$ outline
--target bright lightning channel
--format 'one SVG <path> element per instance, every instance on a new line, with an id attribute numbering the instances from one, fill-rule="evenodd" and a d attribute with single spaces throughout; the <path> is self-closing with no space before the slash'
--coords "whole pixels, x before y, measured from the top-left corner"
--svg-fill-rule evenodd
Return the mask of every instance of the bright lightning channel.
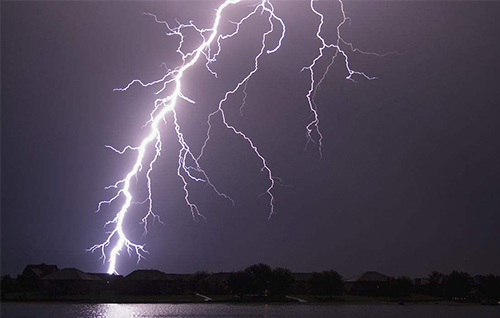
<path id="1" fill-rule="evenodd" d="M 203 217 L 196 204 L 192 203 L 189 196 L 188 181 L 203 182 L 210 186 L 216 194 L 234 203 L 230 197 L 217 189 L 199 163 L 211 138 L 212 120 L 213 116 L 220 116 L 225 127 L 246 141 L 262 164 L 261 170 L 267 174 L 270 186 L 261 194 L 269 198 L 270 211 L 269 219 L 275 214 L 275 199 L 272 191 L 276 185 L 283 185 L 282 180 L 274 176 L 266 160 L 252 140 L 246 135 L 228 122 L 222 106 L 230 96 L 242 89 L 245 96 L 240 111 L 244 107 L 247 95 L 246 90 L 249 79 L 259 70 L 259 60 L 265 54 L 271 54 L 279 50 L 286 33 L 286 27 L 284 21 L 276 15 L 274 7 L 270 0 L 259 0 L 241 20 L 234 22 L 234 32 L 221 34 L 219 30 L 223 13 L 229 7 L 245 0 L 226 0 L 217 8 L 212 28 L 200 28 L 192 22 L 171 27 L 166 21 L 160 21 L 154 14 L 144 13 L 168 29 L 167 35 L 180 37 L 176 51 L 182 58 L 182 64 L 177 68 L 170 70 L 160 79 L 146 83 L 137 79 L 130 82 L 126 87 L 115 90 L 123 91 L 136 84 L 146 87 L 156 85 L 162 86 L 156 94 L 162 93 L 170 83 L 174 86 L 173 92 L 165 98 L 160 98 L 156 100 L 148 122 L 144 125 L 149 132 L 138 146 L 127 146 L 120 150 L 110 146 L 105 146 L 120 154 L 130 151 L 137 152 L 135 162 L 124 178 L 109 186 L 105 189 L 118 189 L 117 193 L 110 199 L 99 202 L 97 212 L 106 204 L 112 204 L 116 199 L 124 197 L 125 201 L 113 219 L 106 222 L 104 226 L 114 226 L 104 242 L 95 245 L 87 250 L 91 252 L 100 251 L 102 260 L 109 263 L 108 274 L 116 274 L 117 259 L 124 247 L 129 255 L 136 253 L 138 263 L 147 252 L 143 245 L 132 242 L 125 233 L 123 224 L 127 213 L 133 202 L 133 195 L 130 188 L 132 180 L 147 166 L 146 176 L 148 196 L 142 203 L 148 203 L 147 213 L 142 219 L 145 236 L 147 232 L 149 219 L 161 221 L 158 215 L 153 212 L 153 205 L 151 183 L 151 174 L 155 163 L 161 154 L 162 144 L 159 126 L 167 114 L 172 113 L 175 131 L 181 148 L 179 152 L 177 174 L 183 183 L 184 199 L 195 221 Z M 262 34 L 260 50 L 254 59 L 254 68 L 231 90 L 227 91 L 219 102 L 216 110 L 207 116 L 207 134 L 198 156 L 195 156 L 184 138 L 175 108 L 180 100 L 196 103 L 182 93 L 183 76 L 191 67 L 204 60 L 206 68 L 213 76 L 217 77 L 217 73 L 211 69 L 211 64 L 216 61 L 221 52 L 222 42 L 237 35 L 242 25 L 256 14 L 266 16 L 270 27 Z M 310 9 L 319 19 L 316 36 L 319 41 L 318 53 L 309 65 L 301 69 L 309 72 L 310 84 L 306 97 L 311 112 L 312 120 L 306 127 L 307 144 L 314 140 L 313 133 L 317 133 L 320 156 L 322 149 L 322 135 L 319 128 L 319 117 L 314 98 L 319 87 L 338 54 L 343 57 L 345 68 L 348 74 L 346 78 L 354 81 L 354 76 L 360 76 L 368 80 L 376 79 L 361 72 L 351 69 L 347 52 L 341 48 L 342 44 L 349 47 L 351 51 L 363 54 L 372 54 L 354 48 L 352 44 L 343 40 L 341 36 L 341 29 L 348 19 L 345 14 L 343 2 L 339 0 L 342 21 L 337 26 L 337 39 L 335 43 L 328 43 L 322 35 L 325 16 L 316 9 L 315 4 L 318 0 L 310 0 Z M 183 51 L 184 33 L 187 29 L 195 30 L 202 38 L 201 44 L 195 49 L 186 53 Z M 316 80 L 315 67 L 329 48 L 334 50 L 332 60 L 318 81 Z M 277 30 L 281 32 L 278 40 L 271 49 L 266 49 L 268 36 Z M 147 162 L 146 151 L 154 148 L 154 156 Z"/>

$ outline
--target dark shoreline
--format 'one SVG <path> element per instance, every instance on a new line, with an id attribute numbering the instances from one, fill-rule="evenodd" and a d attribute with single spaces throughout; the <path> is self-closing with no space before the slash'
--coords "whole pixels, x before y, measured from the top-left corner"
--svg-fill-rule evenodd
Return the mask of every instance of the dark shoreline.
<path id="1" fill-rule="evenodd" d="M 240 299 L 228 296 L 212 296 L 215 298 L 208 301 L 193 295 L 174 295 L 154 297 L 122 296 L 110 297 L 81 297 L 85 295 L 69 295 L 61 297 L 55 298 L 32 297 L 25 299 L 17 298 L 10 298 L 2 299 L 0 303 L 59 303 L 92 304 L 211 304 L 240 304 L 244 305 L 253 304 L 269 304 L 292 305 L 412 305 L 433 305 L 456 306 L 473 306 L 486 305 L 478 302 L 464 302 L 440 299 L 436 300 L 417 300 L 409 298 L 405 299 L 362 297 L 358 297 L 343 296 L 332 298 L 321 298 L 317 299 L 310 297 L 303 297 L 307 298 L 306 302 L 301 302 L 297 299 L 284 298 L 258 299 Z M 302 299 L 304 298 L 296 297 Z"/>
<path id="2" fill-rule="evenodd" d="M 201 302 L 179 301 L 169 301 L 161 302 L 163 301 L 149 302 L 139 301 L 135 302 L 111 301 L 87 301 L 65 300 L 43 301 L 38 300 L 16 301 L 9 301 L 1 301 L 0 304 L 14 303 L 19 304 L 37 304 L 35 303 L 43 304 L 101 304 L 170 304 L 174 305 L 187 304 L 220 304 L 243 305 L 260 305 L 265 304 L 291 306 L 333 306 L 331 305 L 340 306 L 360 306 L 364 305 L 379 306 L 395 306 L 400 305 L 396 302 L 319 302 L 315 303 L 285 302 L 274 301 L 266 302 L 235 302 L 219 301 Z M 444 301 L 441 302 L 425 302 L 405 303 L 405 306 L 424 306 L 428 305 L 439 306 L 465 306 L 469 307 L 474 306 L 484 306 L 479 303 L 459 303 Z"/>

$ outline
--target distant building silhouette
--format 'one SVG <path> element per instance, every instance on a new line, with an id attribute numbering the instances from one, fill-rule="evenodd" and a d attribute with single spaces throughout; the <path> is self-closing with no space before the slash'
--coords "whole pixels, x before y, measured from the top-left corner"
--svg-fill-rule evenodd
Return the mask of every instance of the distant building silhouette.
<path id="1" fill-rule="evenodd" d="M 103 280 L 97 276 L 89 274 L 75 268 L 65 268 L 45 276 L 41 280 L 43 283 L 43 287 L 44 291 L 52 295 L 67 294 L 87 294 L 102 291 L 104 284 Z"/>
<path id="2" fill-rule="evenodd" d="M 58 265 L 50 265 L 43 263 L 42 264 L 34 265 L 27 265 L 24 270 L 22 274 L 25 279 L 31 278 L 35 278 L 39 279 L 60 269 L 56 266 Z"/>
<path id="3" fill-rule="evenodd" d="M 57 265 L 50 265 L 44 263 L 40 264 L 31 264 L 26 266 L 23 272 L 20 276 L 20 280 L 22 287 L 23 291 L 29 291 L 40 290 L 42 286 L 41 285 L 40 279 L 45 276 L 55 272 L 59 270 Z"/>
<path id="4" fill-rule="evenodd" d="M 455 271 L 447 275 L 434 271 L 427 277 L 411 279 L 405 276 L 394 278 L 375 271 L 368 271 L 342 281 L 342 277 L 336 271 L 327 271 L 320 273 L 292 273 L 286 269 L 267 277 L 263 287 L 255 291 L 256 282 L 260 284 L 257 275 L 248 275 L 247 269 L 237 272 L 220 272 L 216 273 L 202 272 L 191 274 L 171 274 L 156 270 L 136 270 L 126 276 L 101 273 L 87 273 L 75 268 L 65 268 L 59 270 L 57 265 L 41 264 L 27 264 L 22 274 L 13 279 L 9 275 L 1 277 L 1 300 L 47 300 L 47 294 L 51 300 L 69 299 L 58 296 L 77 295 L 77 299 L 113 301 L 121 299 L 128 299 L 126 295 L 132 296 L 133 301 L 168 299 L 168 297 L 136 298 L 135 295 L 181 295 L 185 294 L 218 295 L 233 295 L 238 301 L 245 297 L 255 295 L 263 299 L 270 295 L 274 297 L 280 296 L 312 294 L 316 296 L 339 295 L 344 292 L 357 295 L 395 297 L 404 297 L 413 293 L 441 298 L 497 304 L 500 299 L 500 276 L 492 275 L 482 275 L 470 276 L 469 274 Z M 266 268 L 265 273 L 274 273 L 267 264 L 256 264 L 248 268 Z M 338 280 L 332 281 L 328 274 L 337 274 Z M 341 286 L 331 294 L 332 286 Z M 330 289 L 330 293 L 324 291 Z"/>
<path id="5" fill-rule="evenodd" d="M 391 277 L 380 273 L 375 271 L 368 271 L 345 280 L 344 281 L 345 290 L 349 293 L 363 295 L 372 295 L 377 296 L 382 294 L 382 290 L 390 283 Z"/>
<path id="6" fill-rule="evenodd" d="M 121 291 L 123 290 L 124 282 L 124 277 L 123 275 L 119 275 L 103 273 L 87 273 L 93 276 L 99 277 L 102 281 L 102 287 L 103 291 Z"/>

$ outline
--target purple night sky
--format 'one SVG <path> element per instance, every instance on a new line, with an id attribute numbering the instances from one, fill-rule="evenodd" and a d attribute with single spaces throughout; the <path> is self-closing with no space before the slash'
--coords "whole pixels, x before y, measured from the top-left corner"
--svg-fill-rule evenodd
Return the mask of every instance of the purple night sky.
<path id="1" fill-rule="evenodd" d="M 265 173 L 260 172 L 260 163 L 246 143 L 223 127 L 218 116 L 214 121 L 213 138 L 201 163 L 215 185 L 236 200 L 236 208 L 202 184 L 190 184 L 191 198 L 208 220 L 194 223 L 183 197 L 182 184 L 176 174 L 179 147 L 170 118 L 162 127 L 163 151 L 155 167 L 153 178 L 154 210 L 165 223 L 150 227 L 148 237 L 142 238 L 142 226 L 138 224 L 147 206 L 133 206 L 126 227 L 136 243 L 145 244 L 150 254 L 139 265 L 123 251 L 117 270 L 124 275 L 138 268 L 155 268 L 166 272 L 233 271 L 260 262 L 301 272 L 335 269 L 346 278 L 371 269 L 390 275 L 426 276 L 433 270 L 448 272 L 455 269 L 475 274 L 500 273 L 500 118 L 498 81 L 500 48 L 498 43 L 500 2 L 404 1 L 345 1 L 345 9 L 353 24 L 343 29 L 344 38 L 367 52 L 399 51 L 406 54 L 381 57 L 352 54 L 351 66 L 379 78 L 375 81 L 348 82 L 341 60 L 331 70 L 316 97 L 324 146 L 321 160 L 315 143 L 304 150 L 309 112 L 307 103 L 308 73 L 299 71 L 317 55 L 318 41 L 314 36 L 318 21 L 305 1 L 275 1 L 276 13 L 287 23 L 287 35 L 279 52 L 262 58 L 260 70 L 249 82 L 247 104 L 240 115 L 243 92 L 236 93 L 225 106 L 229 121 L 253 139 L 275 174 L 294 188 L 275 188 L 276 214 L 268 221 L 268 198 L 257 198 L 269 186 Z M 113 217 L 120 205 L 106 206 L 96 215 L 97 202 L 115 195 L 104 187 L 117 181 L 129 170 L 134 156 L 120 156 L 103 146 L 109 144 L 119 148 L 138 144 L 147 131 L 140 128 L 149 118 L 157 90 L 135 86 L 125 92 L 112 92 L 136 78 L 150 81 L 163 76 L 162 62 L 173 68 L 180 62 L 175 50 L 179 39 L 165 37 L 165 29 L 141 12 L 150 12 L 169 22 L 194 20 L 198 25 L 208 26 L 220 1 L 2 1 L 1 22 L 1 274 L 19 274 L 27 263 L 45 263 L 103 273 L 108 268 L 86 249 L 105 240 L 103 224 Z M 221 74 L 217 80 L 201 65 L 185 76 L 184 93 L 198 104 L 180 103 L 176 109 L 187 140 L 198 154 L 206 133 L 206 116 L 216 109 L 218 101 L 249 71 L 263 30 L 258 22 L 252 20 L 238 37 L 229 41 L 214 68 Z M 339 16 L 336 1 L 319 1 L 318 6 L 330 19 L 324 28 L 326 37 L 333 39 Z M 319 67 L 327 66 L 328 58 Z"/>

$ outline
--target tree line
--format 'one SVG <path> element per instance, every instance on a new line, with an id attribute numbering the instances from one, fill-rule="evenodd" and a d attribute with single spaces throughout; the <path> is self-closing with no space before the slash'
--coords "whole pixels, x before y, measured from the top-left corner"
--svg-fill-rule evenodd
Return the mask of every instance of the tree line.
<path id="1" fill-rule="evenodd" d="M 444 298 L 464 300 L 479 300 L 483 299 L 494 300 L 500 300 L 500 276 L 493 275 L 479 276 L 471 277 L 467 272 L 454 271 L 447 275 L 434 270 L 429 276 L 429 281 L 426 285 L 426 292 L 432 296 Z"/>
<path id="2" fill-rule="evenodd" d="M 309 273 L 292 273 L 289 269 L 278 267 L 273 268 L 269 265 L 260 263 L 249 266 L 242 270 L 229 273 L 211 273 L 203 271 L 188 276 L 182 281 L 176 282 L 177 289 L 172 289 L 171 293 L 198 293 L 208 295 L 234 295 L 239 298 L 260 298 L 265 297 L 278 298 L 288 295 L 302 295 L 307 294 L 316 296 L 317 298 L 332 297 L 345 294 L 350 294 L 366 296 L 406 297 L 412 294 L 426 295 L 442 299 L 451 299 L 463 301 L 500 301 L 500 276 L 493 275 L 477 276 L 472 277 L 468 273 L 457 271 L 446 274 L 434 271 L 426 278 L 419 281 L 412 281 L 408 276 L 401 276 L 393 278 L 378 274 L 386 278 L 382 281 L 345 281 L 339 273 L 333 270 Z M 21 292 L 34 289 L 29 284 L 36 283 L 26 279 L 21 275 L 15 280 L 8 275 L 2 278 L 1 288 L 2 296 L 6 293 L 13 292 Z"/>
<path id="3" fill-rule="evenodd" d="M 343 278 L 338 272 L 331 270 L 309 273 L 305 282 L 296 281 L 291 271 L 285 268 L 277 267 L 273 268 L 266 264 L 253 264 L 242 270 L 230 273 L 226 280 L 220 279 L 207 272 L 199 272 L 194 275 L 191 284 L 191 291 L 209 294 L 234 294 L 240 297 L 249 296 L 281 296 L 293 294 L 308 294 L 316 296 L 325 296 L 332 297 L 348 293 L 367 296 L 406 297 L 412 294 L 421 294 L 444 299 L 479 301 L 486 300 L 500 300 L 500 276 L 492 275 L 470 277 L 468 273 L 456 271 L 446 274 L 434 271 L 422 282 L 418 284 L 412 281 L 408 276 L 390 277 L 387 281 L 375 283 L 368 282 L 350 283 L 356 288 L 346 289 L 346 284 Z"/>

